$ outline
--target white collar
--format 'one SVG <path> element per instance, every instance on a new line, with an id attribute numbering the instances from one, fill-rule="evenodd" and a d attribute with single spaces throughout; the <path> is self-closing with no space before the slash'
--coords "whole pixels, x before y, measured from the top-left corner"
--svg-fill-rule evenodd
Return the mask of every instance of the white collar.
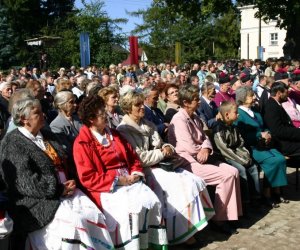
<path id="1" fill-rule="evenodd" d="M 31 133 L 24 127 L 18 127 L 18 129 L 23 135 L 29 139 L 39 147 L 40 149 L 45 150 L 46 150 L 46 149 L 45 145 L 43 141 L 43 137 L 40 131 L 39 131 L 37 135 L 35 136 Z"/>
<path id="2" fill-rule="evenodd" d="M 206 97 L 202 95 L 202 97 L 206 102 L 206 103 L 210 105 L 211 101 L 206 98 Z"/>
<path id="3" fill-rule="evenodd" d="M 93 134 L 101 145 L 105 146 L 109 146 L 110 144 L 110 143 L 107 137 L 107 133 L 109 135 L 111 142 L 113 139 L 113 137 L 110 130 L 106 128 L 105 129 L 105 133 L 106 134 L 102 135 L 98 132 L 91 129 L 92 134 Z"/>
<path id="4" fill-rule="evenodd" d="M 275 98 L 273 98 L 278 104 L 278 105 L 282 106 L 282 104 L 278 102 Z"/>
<path id="5" fill-rule="evenodd" d="M 254 112 L 249 108 L 247 108 L 243 106 L 239 106 L 239 108 L 246 112 L 247 114 L 253 118 L 254 118 Z"/>

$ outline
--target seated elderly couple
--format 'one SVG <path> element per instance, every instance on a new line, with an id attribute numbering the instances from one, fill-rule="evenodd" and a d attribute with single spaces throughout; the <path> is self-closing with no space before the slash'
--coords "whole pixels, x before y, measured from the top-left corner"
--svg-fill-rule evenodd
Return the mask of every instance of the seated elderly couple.
<path id="1" fill-rule="evenodd" d="M 212 151 L 211 144 L 203 132 L 201 123 L 193 114 L 198 105 L 199 100 L 196 92 L 191 94 L 188 90 L 183 90 L 181 97 L 182 108 L 174 117 L 174 129 L 170 129 L 170 144 L 164 144 L 158 134 L 153 124 L 144 120 L 144 96 L 133 91 L 125 95 L 121 101 L 121 106 L 125 114 L 122 122 L 118 127 L 119 132 L 108 128 L 105 121 L 105 103 L 99 96 L 90 96 L 83 100 L 79 113 L 84 125 L 74 143 L 74 155 L 80 187 L 84 192 L 77 188 L 70 169 L 66 165 L 66 157 L 54 134 L 43 128 L 44 122 L 40 104 L 37 100 L 29 98 L 15 102 L 12 111 L 13 119 L 18 128 L 7 135 L 2 141 L 0 153 L 2 175 L 7 186 L 8 195 L 12 205 L 9 211 L 14 221 L 14 229 L 11 242 L 13 249 L 58 249 L 166 249 L 167 245 L 183 244 L 190 249 L 201 246 L 194 235 L 207 225 L 207 221 L 211 218 L 220 229 L 229 234 L 238 232 L 226 222 L 237 219 L 242 214 L 238 171 L 229 165 L 208 159 Z M 170 173 L 159 167 L 160 162 L 175 155 L 175 151 L 188 162 Z M 216 193 L 213 208 L 207 191 L 205 183 L 216 186 Z"/>

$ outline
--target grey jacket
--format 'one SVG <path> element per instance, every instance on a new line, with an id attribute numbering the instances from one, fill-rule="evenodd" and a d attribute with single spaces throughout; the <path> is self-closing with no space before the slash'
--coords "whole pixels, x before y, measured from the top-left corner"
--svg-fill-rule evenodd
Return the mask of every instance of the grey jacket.
<path id="1" fill-rule="evenodd" d="M 73 125 L 69 122 L 63 114 L 59 113 L 55 119 L 51 122 L 50 126 L 51 130 L 53 133 L 57 134 L 58 138 L 63 146 L 68 152 L 70 151 L 72 152 L 73 143 L 75 139 L 79 133 L 80 129 L 82 126 L 82 124 L 80 120 L 77 116 L 73 116 Z"/>
<path id="2" fill-rule="evenodd" d="M 1 143 L 0 150 L 0 170 L 7 187 L 8 195 L 11 205 L 10 211 L 14 222 L 14 230 L 27 233 L 40 229 L 50 223 L 54 216 L 60 204 L 60 198 L 65 187 L 59 181 L 57 177 L 55 168 L 52 161 L 43 151 L 16 129 L 5 136 Z M 49 131 L 41 131 L 44 137 L 56 150 L 60 157 L 65 157 L 62 149 L 55 139 L 55 135 Z"/>

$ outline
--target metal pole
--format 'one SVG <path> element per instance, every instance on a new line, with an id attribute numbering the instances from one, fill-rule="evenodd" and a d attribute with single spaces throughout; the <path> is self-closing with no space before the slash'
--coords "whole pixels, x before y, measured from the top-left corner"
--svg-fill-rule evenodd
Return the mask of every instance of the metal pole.
<path id="1" fill-rule="evenodd" d="M 258 46 L 261 47 L 261 17 L 259 17 L 259 35 L 258 42 Z"/>
<path id="2" fill-rule="evenodd" d="M 247 35 L 247 59 L 249 59 L 249 32 Z"/>
<path id="3" fill-rule="evenodd" d="M 262 59 L 261 56 L 261 17 L 259 17 L 259 22 L 258 37 L 258 42 L 257 57 L 258 59 Z"/>

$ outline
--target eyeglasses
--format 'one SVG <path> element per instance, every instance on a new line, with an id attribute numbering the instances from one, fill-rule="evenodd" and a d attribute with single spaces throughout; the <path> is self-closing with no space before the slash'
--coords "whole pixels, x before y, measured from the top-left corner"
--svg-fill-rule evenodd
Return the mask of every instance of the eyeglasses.
<path id="1" fill-rule="evenodd" d="M 177 91 L 179 90 L 174 90 L 176 91 L 173 91 L 169 93 L 168 94 L 168 95 L 172 95 L 179 92 Z"/>
<path id="2" fill-rule="evenodd" d="M 145 104 L 143 103 L 145 102 L 139 102 L 132 105 L 136 106 L 134 107 L 139 107 Z"/>

